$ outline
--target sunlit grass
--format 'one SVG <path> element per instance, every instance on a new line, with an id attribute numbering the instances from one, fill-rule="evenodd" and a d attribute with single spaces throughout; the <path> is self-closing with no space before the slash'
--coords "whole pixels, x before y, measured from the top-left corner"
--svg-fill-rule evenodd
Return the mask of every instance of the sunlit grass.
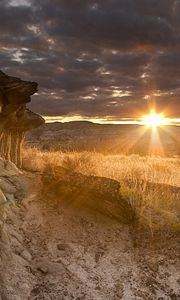
<path id="1" fill-rule="evenodd" d="M 38 171 L 42 171 L 48 165 L 63 165 L 75 171 L 90 175 L 106 176 L 118 180 L 130 179 L 134 182 L 142 180 L 158 183 L 168 184 L 169 185 L 180 186 L 180 159 L 177 157 L 169 158 L 146 156 L 140 156 L 135 154 L 129 155 L 105 155 L 94 152 L 66 152 L 66 153 L 58 151 L 57 152 L 41 151 L 35 148 L 29 148 L 24 150 L 24 164 L 26 168 Z"/>
<path id="2" fill-rule="evenodd" d="M 173 229 L 178 232 L 180 231 L 179 220 L 180 204 L 179 197 L 180 195 L 173 191 L 176 187 L 180 187 L 180 159 L 176 157 L 172 158 L 152 157 L 142 157 L 138 155 L 107 155 L 91 152 L 71 152 L 67 153 L 55 152 L 45 152 L 34 149 L 26 149 L 24 152 L 24 167 L 31 170 L 43 172 L 44 170 L 51 173 L 56 166 L 62 166 L 72 172 L 80 172 L 87 175 L 105 176 L 119 181 L 121 185 L 121 193 L 124 198 L 129 201 L 136 212 L 141 223 L 146 224 L 152 233 L 156 230 L 166 228 L 166 230 Z"/>

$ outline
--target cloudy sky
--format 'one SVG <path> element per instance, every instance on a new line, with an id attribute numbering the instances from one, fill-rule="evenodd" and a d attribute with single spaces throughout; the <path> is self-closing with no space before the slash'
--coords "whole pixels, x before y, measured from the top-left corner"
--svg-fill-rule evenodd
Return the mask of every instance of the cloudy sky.
<path id="1" fill-rule="evenodd" d="M 145 112 L 155 103 L 158 111 L 162 111 L 169 117 L 180 118 L 180 4 L 180 0 L 31 0 L 0 0 L 0 11 L 1 15 L 0 22 L 0 69 L 8 74 L 30 80 L 37 81 L 39 85 L 39 92 L 33 99 L 31 106 L 35 111 L 48 116 L 77 116 L 115 120 L 125 118 L 138 117 Z"/>

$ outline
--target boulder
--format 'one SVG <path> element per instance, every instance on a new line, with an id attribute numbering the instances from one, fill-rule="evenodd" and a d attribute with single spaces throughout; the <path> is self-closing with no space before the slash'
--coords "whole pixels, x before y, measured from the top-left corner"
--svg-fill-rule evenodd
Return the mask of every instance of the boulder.
<path id="1" fill-rule="evenodd" d="M 48 194 L 55 199 L 59 199 L 66 204 L 81 208 L 88 208 L 94 211 L 96 211 L 125 223 L 132 223 L 135 219 L 135 215 L 133 210 L 130 204 L 124 199 L 122 197 L 120 193 L 120 184 L 118 181 L 108 178 L 104 177 L 92 176 L 87 176 L 80 173 L 70 173 L 65 169 L 60 167 L 56 167 L 52 174 L 46 174 L 42 175 L 42 187 L 44 196 Z"/>

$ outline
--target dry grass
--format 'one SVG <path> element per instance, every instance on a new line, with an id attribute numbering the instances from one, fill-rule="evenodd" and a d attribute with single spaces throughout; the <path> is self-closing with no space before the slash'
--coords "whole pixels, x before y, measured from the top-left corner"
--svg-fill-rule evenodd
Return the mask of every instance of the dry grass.
<path id="1" fill-rule="evenodd" d="M 180 232 L 179 216 L 180 210 L 180 194 L 175 192 L 174 191 L 173 187 L 180 187 L 180 158 L 142 157 L 138 155 L 132 155 L 128 156 L 122 155 L 103 155 L 98 153 L 88 152 L 83 152 L 79 153 L 75 152 L 66 153 L 56 152 L 43 152 L 36 149 L 26 149 L 24 152 L 24 162 L 25 168 L 36 171 L 53 171 L 54 166 L 62 166 L 73 172 L 80 172 L 87 175 L 95 175 L 108 177 L 120 181 L 121 185 L 121 193 L 131 204 L 136 212 L 140 221 L 148 226 L 152 233 L 156 230 L 164 227 L 168 230 L 175 230 L 176 232 Z M 173 186 L 170 190 L 167 186 Z M 152 182 L 152 186 L 148 185 Z"/>
<path id="2" fill-rule="evenodd" d="M 24 150 L 23 157 L 24 155 L 24 165 L 26 169 L 37 171 L 43 171 L 49 165 L 50 167 L 60 165 L 74 171 L 80 172 L 87 175 L 93 175 L 106 176 L 121 181 L 125 179 L 129 179 L 135 183 L 141 180 L 171 185 L 176 186 L 180 186 L 180 158 L 147 157 L 149 156 L 143 157 L 134 154 L 129 156 L 123 155 L 105 155 L 94 152 L 72 152 L 62 153 L 58 151 L 56 152 L 41 151 L 35 148 L 29 148 Z"/>

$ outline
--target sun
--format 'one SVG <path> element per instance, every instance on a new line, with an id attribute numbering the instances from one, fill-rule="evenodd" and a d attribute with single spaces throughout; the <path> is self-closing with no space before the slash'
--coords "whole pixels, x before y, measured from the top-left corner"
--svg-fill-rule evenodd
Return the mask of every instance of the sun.
<path id="1" fill-rule="evenodd" d="M 147 127 L 158 128 L 156 127 L 160 126 L 166 125 L 166 120 L 163 114 L 158 114 L 153 110 L 152 110 L 149 115 L 144 116 L 143 119 L 143 124 L 147 126 Z"/>

